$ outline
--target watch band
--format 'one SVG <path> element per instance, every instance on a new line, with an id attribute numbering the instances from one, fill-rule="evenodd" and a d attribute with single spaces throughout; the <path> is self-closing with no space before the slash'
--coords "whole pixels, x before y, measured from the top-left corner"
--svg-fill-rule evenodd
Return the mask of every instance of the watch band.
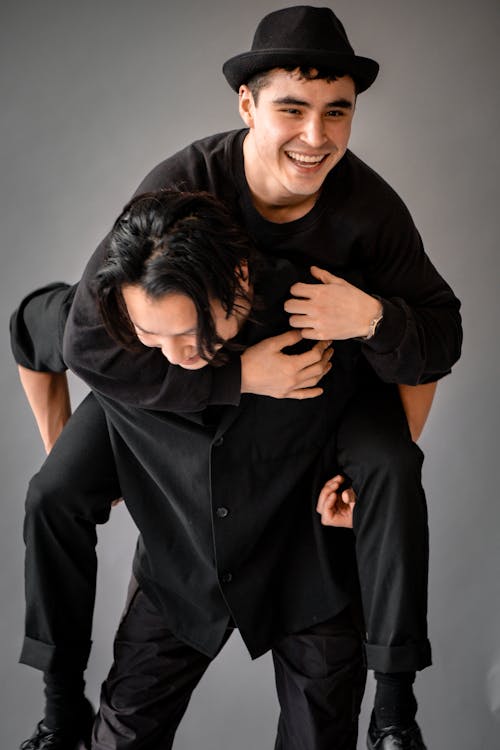
<path id="1" fill-rule="evenodd" d="M 367 336 L 361 338 L 362 341 L 367 341 L 371 339 L 375 334 L 379 326 L 382 321 L 384 316 L 383 311 L 383 306 L 382 311 L 379 316 L 377 316 L 370 321 L 369 326 L 369 330 Z"/>

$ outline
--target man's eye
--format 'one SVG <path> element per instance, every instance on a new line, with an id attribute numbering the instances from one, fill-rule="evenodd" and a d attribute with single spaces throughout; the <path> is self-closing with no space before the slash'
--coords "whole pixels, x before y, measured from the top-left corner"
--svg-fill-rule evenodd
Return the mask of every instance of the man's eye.
<path id="1" fill-rule="evenodd" d="M 344 112 L 341 110 L 332 110 L 326 113 L 329 118 L 335 118 L 340 117 L 344 115 Z"/>
<path id="2" fill-rule="evenodd" d="M 301 114 L 300 110 L 299 110 L 295 108 L 288 108 L 281 110 L 281 111 L 287 114 L 294 115 L 299 115 Z"/>

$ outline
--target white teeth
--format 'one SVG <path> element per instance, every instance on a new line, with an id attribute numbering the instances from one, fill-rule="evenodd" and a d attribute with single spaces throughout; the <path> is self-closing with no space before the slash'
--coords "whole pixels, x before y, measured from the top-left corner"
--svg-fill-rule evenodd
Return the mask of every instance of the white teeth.
<path id="1" fill-rule="evenodd" d="M 321 162 L 325 157 L 325 155 L 310 156 L 308 155 L 287 151 L 287 155 L 294 160 L 304 164 L 317 164 Z"/>

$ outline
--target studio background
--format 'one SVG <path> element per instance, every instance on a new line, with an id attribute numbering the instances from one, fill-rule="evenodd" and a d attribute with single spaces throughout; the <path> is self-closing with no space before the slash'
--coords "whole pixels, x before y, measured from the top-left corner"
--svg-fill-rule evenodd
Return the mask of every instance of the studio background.
<path id="1" fill-rule="evenodd" d="M 350 148 L 379 172 L 407 202 L 431 258 L 463 302 L 465 342 L 462 360 L 441 384 L 421 445 L 426 454 L 424 479 L 428 497 L 431 529 L 430 630 L 435 665 L 417 677 L 421 724 L 430 750 L 497 750 L 500 727 L 500 514 L 496 476 L 498 458 L 499 304 L 499 138 L 500 6 L 496 0 L 457 1 L 339 0 L 330 6 L 344 22 L 355 51 L 381 62 L 381 73 L 373 88 L 360 96 Z M 31 732 L 43 709 L 41 673 L 17 663 L 23 628 L 23 504 L 27 482 L 43 460 L 43 450 L 18 382 L 8 340 L 8 317 L 23 295 L 48 281 L 77 281 L 89 256 L 146 172 L 156 163 L 198 137 L 240 126 L 236 97 L 223 78 L 220 65 L 230 56 L 249 49 L 256 24 L 265 13 L 291 3 L 266 0 L 182 0 L 84 0 L 2 0 L 0 7 L 0 125 L 1 387 L 0 416 L 2 517 L 0 549 L 0 748 L 14 750 Z M 270 657 L 251 663 L 237 635 L 229 642 L 195 694 L 176 741 L 175 750 L 266 750 L 273 747 L 277 710 Z M 122 608 L 136 534 L 123 505 L 113 510 L 111 522 L 99 532 L 99 585 L 92 655 L 87 675 L 89 696 L 95 701 L 111 660 L 112 637 Z M 373 684 L 368 683 L 357 746 L 364 748 Z M 86 390 L 72 379 L 73 403 L 77 403 Z"/>

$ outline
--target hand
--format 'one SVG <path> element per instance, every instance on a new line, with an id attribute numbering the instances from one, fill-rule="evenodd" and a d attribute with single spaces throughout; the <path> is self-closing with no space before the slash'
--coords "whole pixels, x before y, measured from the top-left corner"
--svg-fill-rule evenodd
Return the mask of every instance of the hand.
<path id="1" fill-rule="evenodd" d="M 115 507 L 121 503 L 124 502 L 123 497 L 121 497 L 112 501 L 111 504 L 112 507 Z"/>
<path id="2" fill-rule="evenodd" d="M 292 313 L 289 321 L 292 328 L 300 328 L 303 338 L 319 340 L 340 340 L 368 336 L 370 328 L 370 322 L 381 314 L 382 308 L 381 302 L 346 281 L 320 268 L 313 266 L 310 273 L 323 283 L 319 284 L 309 284 L 298 282 L 291 287 L 290 292 L 294 297 L 286 301 L 284 308 L 288 313 Z"/>
<path id="3" fill-rule="evenodd" d="M 274 398 L 308 399 L 322 395 L 323 389 L 315 386 L 331 367 L 330 359 L 333 353 L 329 341 L 318 342 L 310 351 L 299 354 L 284 354 L 281 350 L 297 343 L 302 337 L 299 331 L 289 331 L 283 334 L 266 339 L 247 349 L 241 356 L 242 372 L 241 392 L 270 396 Z"/>
<path id="4" fill-rule="evenodd" d="M 353 528 L 353 510 L 356 500 L 356 495 L 354 491 L 351 487 L 340 492 L 341 486 L 345 480 L 342 475 L 337 475 L 326 482 L 319 495 L 316 510 L 321 516 L 321 523 L 326 526 L 331 526 L 345 528 Z"/>

